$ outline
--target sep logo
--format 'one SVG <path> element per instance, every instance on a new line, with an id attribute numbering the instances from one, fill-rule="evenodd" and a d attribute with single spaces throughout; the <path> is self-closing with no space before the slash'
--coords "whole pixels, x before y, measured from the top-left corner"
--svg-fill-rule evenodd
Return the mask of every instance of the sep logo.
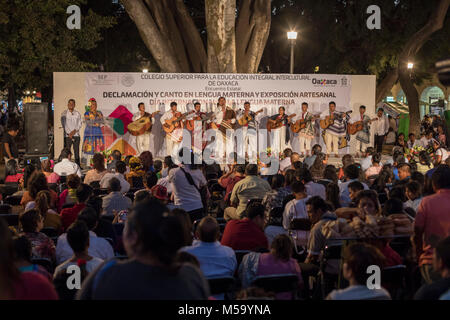
<path id="1" fill-rule="evenodd" d="M 314 78 L 313 77 L 312 82 L 315 86 L 333 86 L 337 85 L 337 80 L 325 79 L 320 79 Z"/>

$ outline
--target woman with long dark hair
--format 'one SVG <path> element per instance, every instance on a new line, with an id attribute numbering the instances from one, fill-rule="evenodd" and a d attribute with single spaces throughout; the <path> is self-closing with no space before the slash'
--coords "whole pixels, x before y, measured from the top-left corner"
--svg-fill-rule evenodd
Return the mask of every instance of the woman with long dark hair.
<path id="1" fill-rule="evenodd" d="M 16 160 L 12 159 L 8 161 L 7 161 L 5 165 L 5 183 L 18 183 L 23 178 L 23 174 L 17 172 L 17 164 Z"/>
<path id="2" fill-rule="evenodd" d="M 332 204 L 335 210 L 341 207 L 339 197 L 340 192 L 339 187 L 336 183 L 329 183 L 326 187 L 326 200 Z"/>
<path id="3" fill-rule="evenodd" d="M 124 246 L 129 259 L 119 263 L 116 259 L 105 263 L 87 277 L 78 295 L 78 299 L 85 300 L 182 300 L 207 299 L 209 295 L 208 284 L 199 269 L 188 264 L 178 264 L 176 260 L 177 252 L 185 244 L 185 237 L 181 223 L 177 217 L 168 215 L 168 209 L 155 199 L 137 204 L 127 219 L 123 235 Z"/>
<path id="4" fill-rule="evenodd" d="M 324 174 L 325 169 L 326 155 L 323 153 L 319 153 L 318 155 L 317 153 L 315 160 L 313 164 L 309 169 L 311 173 L 313 180 L 317 181 L 318 180 L 322 179 Z"/>
<path id="5" fill-rule="evenodd" d="M 49 188 L 45 175 L 41 172 L 37 171 L 33 173 L 28 182 L 28 186 L 27 191 L 25 191 L 22 197 L 20 204 L 25 208 L 29 201 L 34 201 L 38 193 L 43 190 L 49 191 L 51 195 L 51 199 L 50 206 L 52 208 L 56 208 L 56 204 L 58 197 L 57 193 Z"/>
<path id="6" fill-rule="evenodd" d="M 84 179 L 84 183 L 89 185 L 93 182 L 98 181 L 100 181 L 107 172 L 108 172 L 105 167 L 105 159 L 102 153 L 95 153 L 93 157 L 93 169 L 89 170 L 86 174 L 85 178 Z"/>

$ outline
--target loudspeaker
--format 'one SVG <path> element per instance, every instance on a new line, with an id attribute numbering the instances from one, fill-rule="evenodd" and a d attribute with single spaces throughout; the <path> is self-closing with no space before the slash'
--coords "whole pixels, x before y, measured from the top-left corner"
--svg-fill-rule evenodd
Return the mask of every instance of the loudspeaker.
<path id="1" fill-rule="evenodd" d="M 26 154 L 32 155 L 35 154 L 48 154 L 48 107 L 46 103 L 28 103 L 23 105 L 24 118 L 25 136 Z"/>

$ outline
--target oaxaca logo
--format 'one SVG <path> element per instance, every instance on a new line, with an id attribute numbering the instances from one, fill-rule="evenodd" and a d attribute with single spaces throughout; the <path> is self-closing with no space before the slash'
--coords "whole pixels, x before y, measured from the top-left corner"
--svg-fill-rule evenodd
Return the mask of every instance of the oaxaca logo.
<path id="1" fill-rule="evenodd" d="M 316 85 L 324 86 L 331 85 L 335 85 L 337 84 L 337 80 L 321 79 L 319 79 L 313 78 L 312 81 L 313 84 Z"/>
<path id="2" fill-rule="evenodd" d="M 135 81 L 134 82 L 134 77 L 131 75 L 124 75 L 121 80 L 122 85 L 127 86 L 125 87 L 129 87 L 133 85 Z"/>

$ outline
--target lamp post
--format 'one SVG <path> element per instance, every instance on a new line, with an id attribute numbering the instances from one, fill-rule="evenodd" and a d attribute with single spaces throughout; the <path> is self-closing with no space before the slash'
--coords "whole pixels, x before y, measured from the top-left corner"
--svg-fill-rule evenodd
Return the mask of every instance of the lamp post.
<path id="1" fill-rule="evenodd" d="M 148 73 L 148 69 L 143 69 L 142 72 L 144 73 Z"/>
<path id="2" fill-rule="evenodd" d="M 290 58 L 290 73 L 293 74 L 294 72 L 294 50 L 295 44 L 297 37 L 297 32 L 293 31 L 289 31 L 291 32 L 287 32 L 287 37 L 290 42 L 291 49 Z"/>

